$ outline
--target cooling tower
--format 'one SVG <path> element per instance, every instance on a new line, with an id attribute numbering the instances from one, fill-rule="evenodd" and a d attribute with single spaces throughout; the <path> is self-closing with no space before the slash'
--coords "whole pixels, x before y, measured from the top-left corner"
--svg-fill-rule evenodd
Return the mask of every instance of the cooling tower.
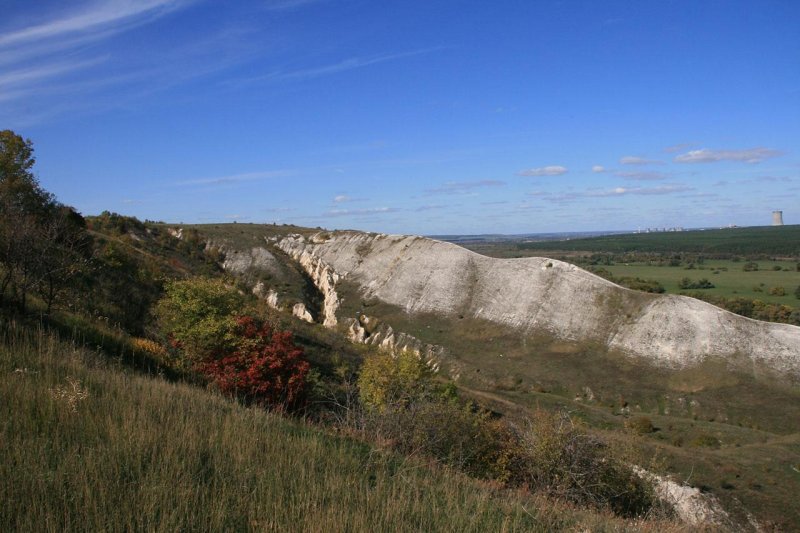
<path id="1" fill-rule="evenodd" d="M 772 225 L 775 226 L 780 226 L 784 225 L 782 215 L 782 211 L 773 211 L 772 214 Z"/>

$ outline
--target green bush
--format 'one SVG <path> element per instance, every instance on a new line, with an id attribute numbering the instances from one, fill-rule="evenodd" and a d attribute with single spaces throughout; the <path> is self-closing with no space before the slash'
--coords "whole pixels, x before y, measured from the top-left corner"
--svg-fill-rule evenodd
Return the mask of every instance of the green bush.
<path id="1" fill-rule="evenodd" d="M 706 289 L 715 288 L 715 285 L 705 278 L 701 278 L 699 281 L 694 281 L 687 277 L 685 277 L 680 280 L 679 285 L 679 289 Z"/>
<path id="2" fill-rule="evenodd" d="M 220 279 L 194 278 L 189 280 L 171 282 L 166 284 L 164 297 L 156 303 L 155 312 L 160 329 L 170 340 L 172 345 L 179 353 L 179 366 L 190 366 L 213 352 L 232 346 L 234 341 L 232 333 L 235 326 L 234 315 L 241 313 L 244 298 L 234 289 Z"/>

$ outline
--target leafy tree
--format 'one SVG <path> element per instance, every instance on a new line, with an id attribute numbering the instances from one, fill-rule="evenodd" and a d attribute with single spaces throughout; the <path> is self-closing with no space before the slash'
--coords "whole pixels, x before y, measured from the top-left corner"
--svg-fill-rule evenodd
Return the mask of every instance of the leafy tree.
<path id="1" fill-rule="evenodd" d="M 39 185 L 31 170 L 35 162 L 31 140 L 24 139 L 10 130 L 2 130 L 0 134 L 0 195 L 4 201 L 4 208 L 26 209 L 30 211 L 34 211 L 52 199 Z"/>
<path id="2" fill-rule="evenodd" d="M 24 311 L 27 295 L 34 289 L 38 289 L 45 301 L 49 312 L 58 294 L 70 282 L 77 267 L 90 253 L 90 241 L 85 233 L 83 219 L 73 210 L 57 202 L 54 197 L 40 186 L 32 171 L 35 161 L 31 142 L 9 130 L 0 131 L 0 243 L 0 304 L 9 287 Z"/>
<path id="3" fill-rule="evenodd" d="M 37 288 L 49 314 L 57 297 L 71 287 L 75 278 L 87 269 L 92 256 L 93 248 L 92 240 L 85 230 L 85 222 L 82 216 L 71 208 L 55 204 L 39 226 L 37 250 L 39 254 L 37 265 L 38 279 Z"/>
<path id="4" fill-rule="evenodd" d="M 204 359 L 209 355 L 234 346 L 233 331 L 236 325 L 234 316 L 240 312 L 243 305 L 243 297 L 233 288 L 226 284 L 223 280 L 206 278 L 195 278 L 167 283 L 164 296 L 156 305 L 155 312 L 160 328 L 173 341 L 173 345 L 181 351 L 185 363 L 196 363 Z"/>

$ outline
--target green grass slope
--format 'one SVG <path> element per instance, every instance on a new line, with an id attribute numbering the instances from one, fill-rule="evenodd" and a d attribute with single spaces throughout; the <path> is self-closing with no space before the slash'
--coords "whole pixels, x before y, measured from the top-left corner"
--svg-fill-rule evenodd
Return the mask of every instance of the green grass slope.
<path id="1" fill-rule="evenodd" d="M 621 531 L 680 531 L 674 523 L 624 521 L 609 516 L 576 509 L 528 495 L 505 492 L 442 469 L 431 468 L 415 460 L 382 453 L 364 444 L 256 409 L 248 409 L 202 389 L 138 375 L 101 356 L 56 340 L 41 330 L 29 331 L 4 322 L 0 327 L 0 502 L 0 529 L 4 531 L 125 530 L 168 531 L 541 531 L 564 530 Z"/>

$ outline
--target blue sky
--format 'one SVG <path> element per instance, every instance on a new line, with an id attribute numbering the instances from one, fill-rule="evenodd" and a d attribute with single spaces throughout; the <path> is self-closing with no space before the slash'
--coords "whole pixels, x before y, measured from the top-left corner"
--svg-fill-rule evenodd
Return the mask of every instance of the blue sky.
<path id="1" fill-rule="evenodd" d="M 78 0 L 74 1 L 0 0 L 0 128 L 11 128 L 34 142 L 40 183 L 86 215 L 106 210 L 170 222 L 272 222 L 401 233 L 513 233 L 770 224 L 773 209 L 783 209 L 786 223 L 800 223 L 800 3 L 795 0 L 711 1 L 472 1 L 262 0 L 223 2 L 195 0 Z"/>

